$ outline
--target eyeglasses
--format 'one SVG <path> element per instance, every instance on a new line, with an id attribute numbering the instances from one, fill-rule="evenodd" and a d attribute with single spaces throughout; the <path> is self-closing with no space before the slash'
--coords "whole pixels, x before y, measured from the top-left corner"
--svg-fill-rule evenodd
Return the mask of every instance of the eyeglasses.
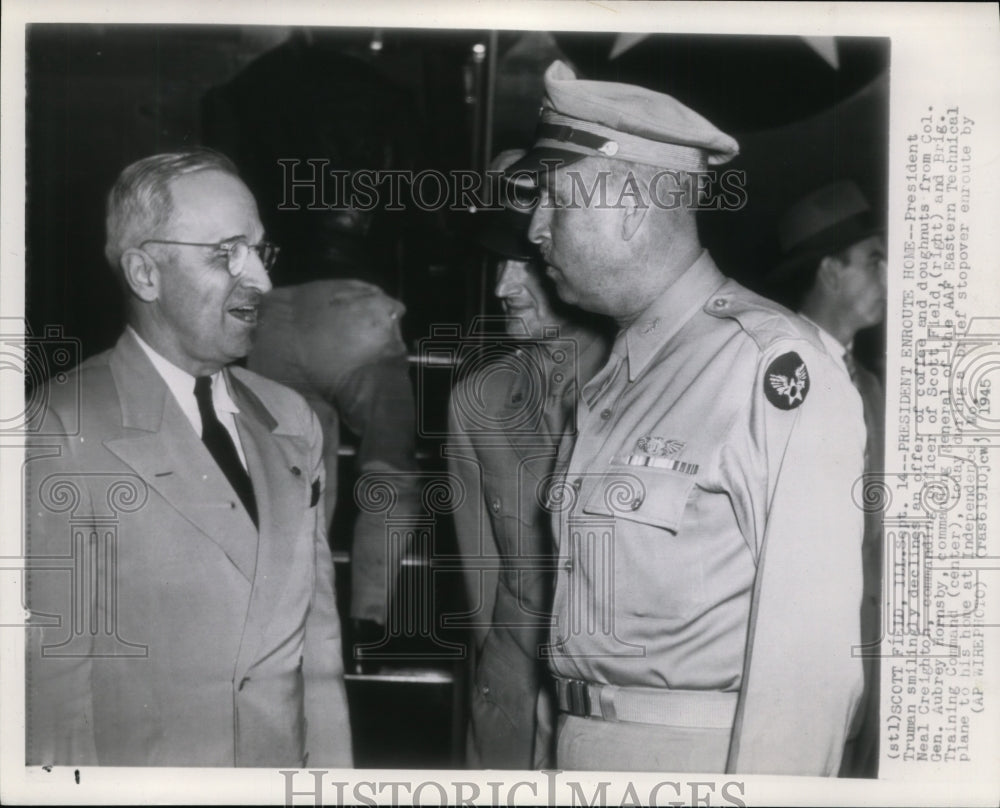
<path id="1" fill-rule="evenodd" d="M 205 243 L 155 239 L 149 239 L 139 244 L 140 250 L 147 244 L 152 243 L 210 248 L 217 252 L 225 255 L 227 271 L 233 277 L 239 277 L 246 271 L 246 260 L 251 249 L 255 252 L 262 264 L 265 271 L 269 273 L 273 267 L 280 251 L 280 247 L 274 243 L 263 241 L 256 244 L 249 244 L 245 238 L 239 237 L 215 243 Z"/>

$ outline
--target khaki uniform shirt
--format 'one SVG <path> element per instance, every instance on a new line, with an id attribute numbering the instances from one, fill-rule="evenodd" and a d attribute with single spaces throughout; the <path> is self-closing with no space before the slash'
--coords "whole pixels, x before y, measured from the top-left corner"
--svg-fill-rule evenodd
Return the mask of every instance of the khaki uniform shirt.
<path id="1" fill-rule="evenodd" d="M 836 366 L 810 327 L 783 308 L 726 279 L 706 252 L 617 338 L 609 363 L 583 388 L 577 441 L 564 441 L 550 500 L 559 549 L 551 666 L 557 676 L 622 687 L 738 692 L 739 698 L 727 769 L 734 772 L 836 774 L 848 726 L 861 691 L 861 667 L 851 650 L 859 643 L 858 612 L 861 596 L 862 511 L 852 502 L 852 488 L 862 472 L 865 435 L 861 402 L 843 369 Z"/>

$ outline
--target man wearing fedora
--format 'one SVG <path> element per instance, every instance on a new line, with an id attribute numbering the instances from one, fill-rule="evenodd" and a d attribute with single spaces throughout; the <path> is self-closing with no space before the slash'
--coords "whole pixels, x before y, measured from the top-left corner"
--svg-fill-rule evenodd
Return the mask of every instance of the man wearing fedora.
<path id="1" fill-rule="evenodd" d="M 884 441 L 884 393 L 878 377 L 855 360 L 852 347 L 857 333 L 884 321 L 887 289 L 885 231 L 877 222 L 864 195 L 853 181 L 841 180 L 812 191 L 789 208 L 779 221 L 778 234 L 783 258 L 768 278 L 789 305 L 815 326 L 829 353 L 841 363 L 862 398 L 866 431 L 865 472 L 870 477 L 882 473 Z M 865 691 L 844 752 L 841 776 L 876 776 L 878 764 L 878 738 L 880 610 L 882 541 L 881 511 L 865 510 L 865 532 L 862 546 L 864 589 L 860 618 Z"/>
<path id="2" fill-rule="evenodd" d="M 862 517 L 850 498 L 863 466 L 864 428 L 860 398 L 810 326 L 786 310 L 725 278 L 701 244 L 695 220 L 697 176 L 733 159 L 739 150 L 735 140 L 670 96 L 626 84 L 580 80 L 558 61 L 546 70 L 544 104 L 535 148 L 508 173 L 539 171 L 544 190 L 529 230 L 563 301 L 615 318 L 620 330 L 607 363 L 581 390 L 576 441 L 561 447 L 550 502 L 558 551 L 550 656 L 559 707 L 557 766 L 574 769 L 835 775 L 862 689 L 861 663 L 851 653 L 859 641 Z"/>
<path id="3" fill-rule="evenodd" d="M 531 213 L 511 204 L 501 209 L 477 211 L 479 243 L 496 259 L 495 293 L 504 310 L 507 347 L 483 362 L 472 361 L 455 386 L 449 405 L 449 470 L 461 480 L 467 496 L 454 515 L 469 604 L 476 614 L 467 763 L 474 768 L 533 769 L 552 765 L 553 700 L 541 649 L 547 638 L 551 610 L 553 547 L 550 512 L 545 508 L 543 495 L 562 435 L 573 430 L 578 380 L 588 380 L 607 358 L 611 323 L 562 304 L 544 276 L 535 247 L 526 238 Z M 525 153 L 521 149 L 500 153 L 490 168 L 501 171 Z"/>

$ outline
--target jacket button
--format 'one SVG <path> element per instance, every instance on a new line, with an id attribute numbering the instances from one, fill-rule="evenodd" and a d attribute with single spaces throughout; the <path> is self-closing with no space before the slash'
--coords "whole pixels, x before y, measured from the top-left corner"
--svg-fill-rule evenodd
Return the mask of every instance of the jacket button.
<path id="1" fill-rule="evenodd" d="M 567 573 L 571 573 L 573 569 L 574 565 L 572 559 L 568 559 L 563 563 L 563 568 Z"/>
<path id="2" fill-rule="evenodd" d="M 490 691 L 490 687 L 487 685 L 483 685 L 481 689 L 482 694 L 485 695 L 489 695 Z"/>
<path id="3" fill-rule="evenodd" d="M 293 475 L 296 476 L 301 476 L 301 469 L 297 466 L 292 466 L 290 470 Z"/>
<path id="4" fill-rule="evenodd" d="M 578 477 L 572 481 L 572 486 L 575 490 L 579 491 L 582 485 L 582 478 Z"/>
<path id="5" fill-rule="evenodd" d="M 495 498 L 491 504 L 491 508 L 494 513 L 499 513 L 501 506 L 501 502 L 499 498 Z"/>
<path id="6" fill-rule="evenodd" d="M 603 409 L 600 414 L 600 418 L 603 420 L 607 420 L 611 418 L 612 414 L 612 409 Z"/>
<path id="7" fill-rule="evenodd" d="M 630 506 L 632 511 L 636 511 L 642 506 L 643 502 L 643 497 L 640 495 L 635 497 L 632 501 Z"/>

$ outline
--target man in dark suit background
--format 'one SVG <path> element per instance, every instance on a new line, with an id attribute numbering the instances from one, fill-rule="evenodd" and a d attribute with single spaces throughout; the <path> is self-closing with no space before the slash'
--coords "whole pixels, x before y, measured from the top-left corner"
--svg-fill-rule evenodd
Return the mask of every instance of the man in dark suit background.
<path id="1" fill-rule="evenodd" d="M 35 564 L 28 578 L 27 697 L 27 763 L 37 765 L 350 766 L 351 748 L 331 559 L 324 529 L 322 435 L 316 417 L 298 394 L 230 363 L 247 355 L 277 248 L 265 241 L 255 200 L 228 159 L 212 151 L 149 156 L 125 168 L 108 197 L 106 255 L 127 296 L 128 326 L 115 347 L 84 362 L 61 384 L 47 389 L 26 468 L 27 549 Z M 79 430 L 64 427 L 79 417 Z"/>
<path id="2" fill-rule="evenodd" d="M 817 189 L 790 206 L 779 222 L 778 233 L 783 257 L 768 279 L 779 288 L 776 294 L 816 327 L 829 353 L 843 365 L 862 399 L 866 431 L 865 472 L 870 477 L 884 471 L 884 392 L 879 378 L 854 358 L 854 340 L 859 331 L 879 325 L 885 318 L 887 288 L 885 230 L 876 219 L 865 197 L 853 181 L 840 180 Z M 861 634 L 865 690 L 849 735 L 840 772 L 841 776 L 877 776 L 878 744 L 880 605 L 882 570 L 882 534 L 881 511 L 865 510 L 865 531 L 862 547 L 864 586 L 861 610 Z"/>

